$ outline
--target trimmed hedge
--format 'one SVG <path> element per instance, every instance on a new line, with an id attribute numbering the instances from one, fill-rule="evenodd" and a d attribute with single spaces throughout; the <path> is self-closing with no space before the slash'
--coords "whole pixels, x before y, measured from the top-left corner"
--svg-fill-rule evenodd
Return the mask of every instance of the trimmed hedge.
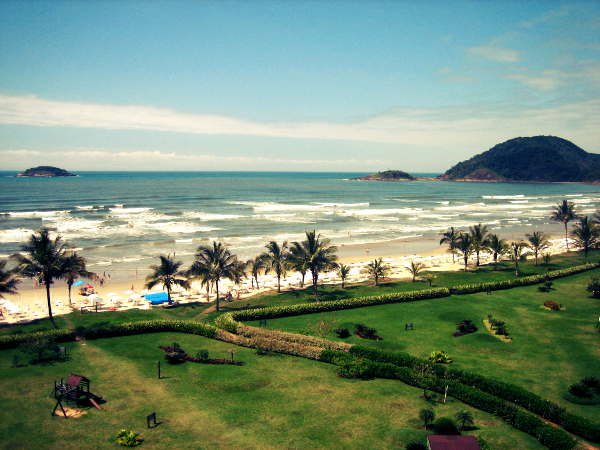
<path id="1" fill-rule="evenodd" d="M 516 385 L 477 374 L 440 366 L 435 364 L 430 364 L 425 360 L 411 356 L 405 353 L 384 351 L 355 345 L 350 350 L 350 354 L 360 358 L 364 358 L 378 363 L 389 364 L 399 367 L 413 369 L 418 364 L 427 363 L 436 377 L 441 378 L 445 377 L 450 380 L 476 388 L 488 394 L 518 405 L 554 423 L 561 425 L 564 429 L 593 442 L 600 442 L 600 425 L 579 416 L 566 412 L 566 409 L 559 406 L 555 403 L 544 399 L 538 395 Z"/>
<path id="2" fill-rule="evenodd" d="M 591 263 L 549 272 L 543 275 L 536 275 L 508 280 L 493 282 L 482 283 L 458 286 L 454 288 L 457 295 L 474 294 L 472 293 L 484 292 L 488 290 L 502 290 L 517 287 L 527 286 L 542 283 L 550 279 L 555 279 L 572 275 L 595 269 L 600 267 L 600 263 Z"/>
<path id="3" fill-rule="evenodd" d="M 450 295 L 448 288 L 436 288 L 417 291 L 398 293 L 393 293 L 375 296 L 352 298 L 330 301 L 326 301 L 319 303 L 308 303 L 291 306 L 284 306 L 245 310 L 226 313 L 218 317 L 215 321 L 219 327 L 235 332 L 236 322 L 268 319 L 301 315 L 356 308 L 380 305 L 394 303 L 408 302 L 436 298 L 446 297 Z M 229 315 L 229 317 L 222 317 Z"/>
<path id="4" fill-rule="evenodd" d="M 434 377 L 422 378 L 419 372 L 407 367 L 399 367 L 389 363 L 371 361 L 366 358 L 331 350 L 324 350 L 321 355 L 321 360 L 338 365 L 345 376 L 352 375 L 346 372 L 353 369 L 360 372 L 355 374 L 362 377 L 374 377 L 392 379 L 396 379 L 413 386 L 443 393 L 445 386 L 449 386 L 449 395 L 480 410 L 499 416 L 514 427 L 537 438 L 541 444 L 552 450 L 569 450 L 575 447 L 577 440 L 564 431 L 545 422 L 530 412 L 518 411 L 513 415 L 503 417 L 503 410 L 509 404 L 497 397 L 470 386 L 454 380 L 442 379 Z"/>
<path id="5" fill-rule="evenodd" d="M 112 337 L 150 333 L 167 332 L 178 332 L 198 335 L 213 339 L 218 328 L 214 326 L 193 321 L 171 320 L 149 320 L 144 321 L 116 324 L 109 324 L 97 326 L 92 326 L 86 329 L 85 338 L 90 340 L 94 339 Z"/>
<path id="6" fill-rule="evenodd" d="M 0 350 L 10 349 L 18 347 L 22 343 L 34 339 L 52 339 L 57 343 L 73 341 L 74 337 L 71 331 L 63 329 L 58 330 L 54 330 L 21 334 L 17 335 L 4 335 L 0 336 Z"/>

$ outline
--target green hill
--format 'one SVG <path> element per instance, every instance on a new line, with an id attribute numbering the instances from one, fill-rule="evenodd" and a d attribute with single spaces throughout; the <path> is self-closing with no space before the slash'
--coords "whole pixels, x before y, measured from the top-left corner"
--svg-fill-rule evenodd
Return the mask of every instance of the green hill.
<path id="1" fill-rule="evenodd" d="M 497 145 L 485 152 L 454 166 L 438 178 L 446 180 L 489 181 L 559 182 L 597 182 L 600 178 L 600 155 L 587 152 L 569 141 L 558 137 L 550 136 L 538 136 L 534 137 L 518 137 Z"/>

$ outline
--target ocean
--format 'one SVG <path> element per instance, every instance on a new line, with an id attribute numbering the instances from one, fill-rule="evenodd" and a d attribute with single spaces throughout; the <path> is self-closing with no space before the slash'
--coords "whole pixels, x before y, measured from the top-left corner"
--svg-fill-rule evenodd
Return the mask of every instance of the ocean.
<path id="1" fill-rule="evenodd" d="M 564 225 L 548 220 L 555 205 L 564 199 L 574 202 L 582 213 L 590 215 L 600 208 L 600 186 L 578 184 L 419 182 L 379 182 L 350 180 L 367 173 L 196 172 L 80 172 L 78 177 L 58 178 L 16 178 L 16 172 L 0 172 L 0 259 L 8 258 L 36 230 L 44 226 L 58 233 L 87 260 L 89 269 L 118 281 L 131 279 L 137 270 L 142 277 L 150 264 L 156 264 L 158 255 L 172 253 L 189 265 L 198 246 L 217 240 L 228 245 L 231 252 L 244 260 L 261 253 L 268 241 L 301 241 L 306 230 L 315 230 L 341 248 L 355 246 L 429 240 L 433 244 L 451 226 L 461 230 L 478 223 L 487 224 L 488 230 L 504 238 L 519 237 L 537 230 L 556 235 L 564 235 Z M 433 176 L 438 174 L 415 174 L 421 176 Z"/>

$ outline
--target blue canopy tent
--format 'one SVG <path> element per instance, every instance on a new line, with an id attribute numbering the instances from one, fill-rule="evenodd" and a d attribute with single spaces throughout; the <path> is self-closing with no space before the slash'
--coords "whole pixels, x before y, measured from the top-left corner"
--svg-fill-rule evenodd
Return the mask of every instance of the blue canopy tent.
<path id="1" fill-rule="evenodd" d="M 81 285 L 84 284 L 88 284 L 86 283 L 85 283 L 81 280 L 78 281 L 73 284 L 73 286 L 77 286 L 76 287 Z"/>
<path id="2" fill-rule="evenodd" d="M 144 298 L 149 301 L 152 305 L 156 305 L 168 302 L 168 294 L 164 292 L 160 292 L 162 293 L 149 294 L 143 295 Z"/>

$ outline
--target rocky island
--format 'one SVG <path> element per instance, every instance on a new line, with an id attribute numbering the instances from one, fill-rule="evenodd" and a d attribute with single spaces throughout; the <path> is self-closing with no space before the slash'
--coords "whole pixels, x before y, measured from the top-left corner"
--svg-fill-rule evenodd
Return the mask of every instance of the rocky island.
<path id="1" fill-rule="evenodd" d="M 70 173 L 65 170 L 58 168 L 50 166 L 40 166 L 28 169 L 21 173 L 17 174 L 17 177 L 66 177 L 77 176 L 77 175 Z"/>
<path id="2" fill-rule="evenodd" d="M 379 172 L 375 174 L 368 175 L 363 177 L 355 178 L 353 180 L 384 181 L 413 181 L 419 179 L 403 171 L 399 170 L 391 170 L 387 169 L 389 170 L 383 172 Z"/>

